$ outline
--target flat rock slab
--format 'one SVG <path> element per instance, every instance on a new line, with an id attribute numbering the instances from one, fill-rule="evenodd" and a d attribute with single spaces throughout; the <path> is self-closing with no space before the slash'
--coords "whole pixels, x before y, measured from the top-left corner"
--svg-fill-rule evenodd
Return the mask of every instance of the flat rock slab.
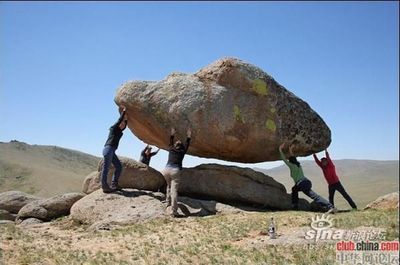
<path id="1" fill-rule="evenodd" d="M 135 223 L 162 217 L 168 216 L 169 210 L 163 202 L 165 195 L 159 192 L 144 191 L 133 189 L 124 189 L 123 191 L 107 194 L 103 193 L 100 189 L 86 196 L 74 204 L 71 209 L 70 218 L 79 223 L 89 224 L 98 229 L 107 229 L 114 225 L 123 225 Z M 247 208 L 239 208 L 213 201 L 199 200 L 181 196 L 178 199 L 178 213 L 181 217 L 196 216 L 202 216 L 213 215 L 219 213 L 230 213 L 253 209 L 249 207 Z"/>
<path id="2" fill-rule="evenodd" d="M 234 166 L 229 166 L 214 164 L 204 164 L 191 168 L 184 168 L 181 172 L 179 192 L 184 195 L 193 197 L 196 196 L 203 199 L 209 199 L 223 202 L 227 202 L 235 204 L 256 205 L 263 208 L 278 210 L 288 210 L 292 208 L 291 199 L 291 195 L 287 193 L 284 185 L 276 181 L 271 177 L 249 168 L 242 168 Z M 298 202 L 301 210 L 310 210 L 311 206 L 306 200 L 302 199 Z"/>
<path id="3" fill-rule="evenodd" d="M 93 224 L 98 222 L 105 223 L 110 223 L 125 224 L 134 223 L 139 221 L 162 216 L 164 212 L 164 207 L 161 201 L 164 198 L 162 193 L 155 193 L 130 189 L 127 189 L 120 192 L 106 194 L 99 190 L 93 192 L 77 202 L 72 207 L 70 217 L 77 222 L 88 224 Z"/>

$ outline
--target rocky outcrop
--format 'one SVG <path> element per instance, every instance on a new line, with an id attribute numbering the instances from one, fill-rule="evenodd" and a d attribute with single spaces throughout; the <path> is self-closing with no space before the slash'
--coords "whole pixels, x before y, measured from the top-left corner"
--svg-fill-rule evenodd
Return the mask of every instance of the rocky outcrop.
<path id="1" fill-rule="evenodd" d="M 365 208 L 366 209 L 381 209 L 388 210 L 395 209 L 399 209 L 399 192 L 394 192 L 380 197 L 375 200 L 367 205 Z"/>
<path id="2" fill-rule="evenodd" d="M 161 201 L 163 198 L 163 193 L 157 193 L 137 191 L 129 189 L 117 193 L 106 194 L 101 191 L 103 190 L 98 190 L 86 196 L 72 206 L 70 217 L 77 222 L 88 224 L 93 224 L 97 222 L 103 222 L 123 224 L 133 223 L 142 220 L 158 217 L 163 215 L 164 209 Z"/>
<path id="3" fill-rule="evenodd" d="M 286 210 L 291 209 L 291 197 L 286 191 L 285 187 L 271 177 L 249 168 L 241 168 L 234 166 L 226 166 L 215 164 L 204 164 L 193 168 L 185 168 L 181 171 L 181 175 L 179 189 L 180 194 L 191 196 L 195 196 L 206 199 L 211 199 L 224 202 L 237 203 L 256 205 L 271 209 Z M 304 210 L 309 210 L 310 205 L 304 200 L 300 200 L 300 208 Z"/>
<path id="4" fill-rule="evenodd" d="M 13 225 L 16 223 L 14 221 L 6 220 L 0 220 L 0 225 Z"/>
<path id="5" fill-rule="evenodd" d="M 0 209 L 0 220 L 6 220 L 15 221 L 17 215 L 15 214 L 13 214 L 5 210 Z"/>
<path id="6" fill-rule="evenodd" d="M 39 224 L 43 223 L 43 221 L 39 219 L 35 218 L 28 218 L 26 219 L 17 221 L 17 224 L 22 226 L 33 225 Z"/>
<path id="7" fill-rule="evenodd" d="M 144 164 L 128 158 L 120 157 L 121 164 L 123 169 L 121 175 L 119 179 L 119 185 L 123 188 L 130 188 L 153 191 L 157 191 L 164 185 L 165 181 L 161 173 L 154 169 Z M 88 194 L 100 188 L 101 186 L 101 172 L 103 161 L 104 160 L 100 160 L 98 167 L 98 171 L 90 173 L 85 179 L 83 184 L 82 191 L 87 194 Z M 111 165 L 108 175 L 108 183 L 111 183 L 112 176 L 114 172 L 114 167 Z"/>
<path id="8" fill-rule="evenodd" d="M 82 192 L 86 194 L 88 194 L 100 188 L 101 187 L 100 172 L 96 171 L 92 172 L 88 175 L 85 178 L 82 187 Z M 111 181 L 110 179 L 109 181 Z"/>
<path id="9" fill-rule="evenodd" d="M 68 194 L 59 195 L 49 198 L 35 201 L 28 204 L 21 208 L 18 213 L 17 220 L 24 220 L 30 218 L 34 218 L 39 219 L 43 221 L 49 221 L 56 218 L 64 216 L 69 215 L 70 209 L 74 203 L 84 197 L 84 194 L 80 193 L 66 193 Z"/>
<path id="10" fill-rule="evenodd" d="M 330 130 L 320 116 L 305 102 L 287 90 L 261 69 L 255 66 L 233 58 L 225 58 L 215 62 L 193 74 L 174 73 L 159 82 L 145 81 L 132 81 L 126 83 L 119 88 L 115 100 L 118 105 L 127 107 L 128 120 L 128 127 L 137 137 L 145 142 L 164 149 L 168 148 L 170 128 L 174 126 L 177 130 L 177 136 L 184 140 L 186 129 L 190 127 L 193 133 L 193 140 L 188 153 L 196 156 L 248 163 L 279 160 L 278 146 L 284 141 L 292 143 L 294 147 L 293 151 L 296 156 L 305 156 L 321 151 L 328 147 L 331 141 L 331 135 Z"/>
<path id="11" fill-rule="evenodd" d="M 89 224 L 96 229 L 105 229 L 113 225 L 122 225 L 129 224 L 166 216 L 169 212 L 164 202 L 162 202 L 165 198 L 164 194 L 157 192 L 135 190 L 133 189 L 126 189 L 121 192 L 106 194 L 99 190 L 88 195 L 74 204 L 71 209 L 70 216 L 75 222 Z M 181 196 L 178 201 L 178 213 L 182 216 L 202 216 L 211 215 L 219 213 L 228 213 L 242 211 L 242 209 L 213 201 L 209 201 L 199 200 Z"/>
<path id="12" fill-rule="evenodd" d="M 212 200 L 229 203 L 247 205 L 270 209 L 283 210 L 291 209 L 291 197 L 286 191 L 284 186 L 270 177 L 260 172 L 247 168 L 242 168 L 234 166 L 227 166 L 215 164 L 205 164 L 192 168 L 184 168 L 181 172 L 179 191 L 180 195 L 206 200 Z M 124 169 L 120 179 L 120 185 L 124 188 L 134 188 L 142 190 L 150 190 L 157 191 L 160 183 L 164 183 L 164 179 L 160 173 L 140 163 L 131 160 L 131 163 L 134 167 L 130 169 L 127 163 L 128 159 L 123 160 Z M 99 178 L 99 172 L 91 174 L 86 178 L 83 191 L 89 193 L 100 187 Z M 314 210 L 306 200 L 300 200 L 300 209 L 305 210 Z M 162 177 L 162 181 L 158 180 Z"/>
<path id="13" fill-rule="evenodd" d="M 6 192 L 0 193 L 0 209 L 5 210 L 9 212 L 14 214 L 18 213 L 21 208 L 27 204 L 36 201 L 40 199 L 41 198 L 19 191 L 8 191 Z"/>

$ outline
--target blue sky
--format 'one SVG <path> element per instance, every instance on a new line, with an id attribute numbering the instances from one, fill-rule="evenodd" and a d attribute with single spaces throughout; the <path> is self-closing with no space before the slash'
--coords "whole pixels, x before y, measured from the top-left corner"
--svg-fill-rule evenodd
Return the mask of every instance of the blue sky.
<path id="1" fill-rule="evenodd" d="M 129 80 L 160 80 L 173 71 L 193 72 L 223 56 L 234 56 L 259 66 L 292 92 L 309 103 L 312 108 L 320 114 L 332 131 L 331 156 L 337 158 L 392 160 L 399 158 L 399 18 L 397 2 L 221 2 L 170 2 L 166 3 L 124 2 L 0 2 L 0 141 L 6 142 L 15 139 L 32 144 L 58 145 L 100 156 L 110 125 L 119 117 L 113 100 L 117 87 Z M 137 158 L 144 145 L 127 129 L 116 154 Z M 152 160 L 152 166 L 159 169 L 165 165 L 167 154 L 164 150 Z M 184 161 L 185 167 L 215 161 L 188 156 Z M 246 165 L 266 168 L 279 165 L 280 162 Z"/>

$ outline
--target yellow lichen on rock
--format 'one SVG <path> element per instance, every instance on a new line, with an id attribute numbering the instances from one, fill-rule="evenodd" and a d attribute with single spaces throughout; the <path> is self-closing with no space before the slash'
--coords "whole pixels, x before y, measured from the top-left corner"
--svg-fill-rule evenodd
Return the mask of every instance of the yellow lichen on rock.
<path id="1" fill-rule="evenodd" d="M 267 129 L 272 131 L 275 132 L 276 130 L 276 126 L 275 122 L 271 119 L 267 119 L 266 123 L 265 125 Z"/>
<path id="2" fill-rule="evenodd" d="M 253 83 L 253 88 L 255 92 L 261 95 L 265 95 L 264 96 L 268 94 L 268 89 L 267 85 L 264 81 L 260 79 L 255 79 Z"/>
<path id="3" fill-rule="evenodd" d="M 235 105 L 234 106 L 234 114 L 235 120 L 240 122 L 244 123 L 243 116 L 242 118 L 241 112 L 239 106 Z"/>

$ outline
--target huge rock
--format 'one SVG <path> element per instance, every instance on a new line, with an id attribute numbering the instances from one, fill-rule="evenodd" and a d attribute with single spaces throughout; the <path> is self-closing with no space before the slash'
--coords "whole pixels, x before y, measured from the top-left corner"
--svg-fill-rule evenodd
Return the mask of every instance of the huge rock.
<path id="1" fill-rule="evenodd" d="M 147 143 L 166 149 L 169 143 L 169 135 L 171 126 L 176 128 L 178 137 L 184 140 L 186 129 L 190 127 L 193 133 L 193 140 L 188 153 L 196 156 L 248 163 L 279 160 L 278 146 L 284 141 L 294 144 L 294 154 L 298 156 L 305 156 L 321 151 L 328 147 L 331 141 L 331 135 L 330 130 L 320 116 L 305 102 L 287 90 L 261 69 L 255 66 L 233 58 L 224 58 L 213 63 L 194 74 L 174 73 L 159 82 L 147 81 L 131 81 L 124 84 L 119 89 L 115 98 L 117 105 L 127 107 L 128 120 L 128 127 L 137 137 Z"/>
<path id="2" fill-rule="evenodd" d="M 18 213 L 21 208 L 27 204 L 31 202 L 33 202 L 38 200 L 41 198 L 19 191 L 8 191 L 6 192 L 0 193 L 0 209 L 2 209 L 14 214 Z"/>
<path id="3" fill-rule="evenodd" d="M 73 204 L 85 196 L 84 194 L 80 193 L 66 193 L 68 194 L 57 195 L 50 198 L 40 200 L 32 202 L 22 207 L 18 213 L 17 220 L 22 220 L 30 218 L 34 218 L 39 219 L 45 221 L 49 221 L 56 218 L 68 215 Z"/>
<path id="4" fill-rule="evenodd" d="M 120 157 L 120 159 L 122 166 L 122 172 L 119 179 L 119 185 L 123 188 L 130 188 L 153 191 L 157 191 L 164 185 L 165 181 L 161 173 L 154 169 L 144 164 L 128 158 Z M 102 159 L 99 163 L 97 172 L 92 172 L 85 178 L 82 189 L 84 193 L 88 194 L 100 188 L 101 186 L 101 172 L 103 161 Z M 112 176 L 114 172 L 114 168 L 112 164 L 108 173 L 108 183 L 111 184 Z"/>
<path id="5" fill-rule="evenodd" d="M 399 192 L 392 192 L 394 193 L 387 194 L 383 196 L 379 197 L 375 200 L 367 205 L 365 208 L 366 209 L 381 209 L 388 210 L 395 209 L 399 209 Z"/>
<path id="6" fill-rule="evenodd" d="M 285 187 L 271 177 L 249 168 L 242 168 L 234 166 L 226 166 L 215 164 L 204 164 L 193 168 L 185 168 L 181 171 L 181 175 L 179 189 L 180 194 L 191 196 L 195 196 L 206 199 L 212 199 L 223 202 L 238 203 L 261 206 L 269 209 L 286 210 L 291 209 L 291 197 L 286 191 Z M 310 206 L 303 198 L 300 202 L 300 208 L 304 210 L 310 210 Z"/>
<path id="7" fill-rule="evenodd" d="M 122 225 L 129 224 L 166 216 L 169 212 L 165 205 L 162 201 L 166 198 L 161 192 L 142 191 L 134 189 L 124 189 L 123 191 L 109 194 L 105 194 L 100 190 L 93 192 L 77 202 L 72 206 L 70 217 L 75 221 L 81 223 L 89 224 L 98 229 L 103 229 L 112 225 Z M 178 213 L 182 216 L 202 216 L 211 215 L 219 213 L 226 213 L 242 211 L 242 209 L 212 201 L 199 200 L 186 197 L 180 196 L 178 200 Z"/>

